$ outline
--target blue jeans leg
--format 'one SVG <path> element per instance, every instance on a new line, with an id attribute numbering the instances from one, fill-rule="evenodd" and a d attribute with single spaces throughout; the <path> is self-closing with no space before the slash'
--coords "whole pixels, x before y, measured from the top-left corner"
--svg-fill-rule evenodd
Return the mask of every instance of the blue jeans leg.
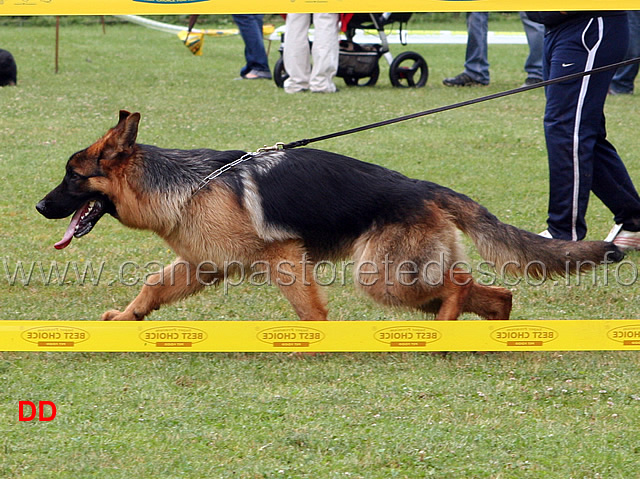
<path id="1" fill-rule="evenodd" d="M 525 12 L 520 12 L 520 16 L 525 32 L 529 49 L 529 54 L 525 62 L 524 68 L 529 78 L 543 79 L 543 70 L 544 38 L 544 34 L 545 28 L 542 24 L 532 21 L 527 17 Z"/>
<path id="2" fill-rule="evenodd" d="M 243 76 L 252 70 L 263 71 L 269 71 L 268 60 L 263 39 L 263 15 L 259 14 L 234 14 L 232 16 L 239 30 L 245 44 L 245 52 L 244 50 L 246 64 L 240 71 L 241 76 Z"/>
<path id="3" fill-rule="evenodd" d="M 490 78 L 488 56 L 488 20 L 489 16 L 488 12 L 471 12 L 467 14 L 467 28 L 468 36 L 465 63 L 465 73 L 474 80 L 484 84 L 489 84 Z"/>
<path id="4" fill-rule="evenodd" d="M 640 68 L 640 64 L 637 63 L 617 69 L 610 86 L 615 93 L 631 94 L 634 90 L 634 82 Z M 630 11 L 627 13 L 629 22 L 629 46 L 625 59 L 635 58 L 640 56 L 640 11 Z"/>

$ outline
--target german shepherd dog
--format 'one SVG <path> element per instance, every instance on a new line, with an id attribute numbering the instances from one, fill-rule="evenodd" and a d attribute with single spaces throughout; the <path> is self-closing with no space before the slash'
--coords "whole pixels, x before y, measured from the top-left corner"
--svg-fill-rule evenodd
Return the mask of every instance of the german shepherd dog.
<path id="1" fill-rule="evenodd" d="M 136 143 L 140 114 L 121 111 L 118 124 L 92 145 L 70 156 L 63 181 L 37 204 L 37 210 L 49 220 L 74 216 L 57 248 L 65 248 L 72 240 L 88 233 L 106 212 L 128 227 L 150 230 L 161 236 L 179 257 L 161 273 L 163 281 L 150 279 L 124 311 L 110 310 L 101 315 L 103 320 L 140 320 L 161 306 L 186 297 L 211 284 L 219 284 L 227 278 L 219 265 L 232 264 L 238 269 L 258 262 L 271 271 L 271 277 L 302 320 L 326 320 L 329 311 L 312 272 L 317 263 L 351 258 L 358 287 L 380 304 L 432 313 L 440 320 L 454 320 L 467 311 L 488 319 L 509 319 L 513 299 L 509 289 L 475 283 L 468 270 L 459 266 L 465 258 L 458 231 L 470 236 L 484 259 L 509 274 L 537 277 L 564 276 L 607 262 L 620 261 L 624 255 L 614 244 L 601 241 L 570 242 L 548 239 L 500 222 L 492 213 L 468 197 L 431 182 L 409 178 L 388 169 L 334 153 L 311 149 L 292 149 L 261 152 L 232 167 L 202 187 L 201 181 L 208 174 L 244 156 L 244 151 L 186 150 L 167 149 Z"/>

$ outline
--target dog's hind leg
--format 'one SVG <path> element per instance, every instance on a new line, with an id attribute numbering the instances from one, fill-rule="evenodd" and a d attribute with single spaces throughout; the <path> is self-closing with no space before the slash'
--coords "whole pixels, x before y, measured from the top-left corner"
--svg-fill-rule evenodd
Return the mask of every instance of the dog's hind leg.
<path id="1" fill-rule="evenodd" d="M 267 248 L 266 253 L 272 277 L 285 297 L 290 302 L 300 320 L 327 320 L 328 312 L 325 299 L 314 277 L 314 263 L 308 259 L 306 251 L 297 241 L 282 242 L 274 243 Z"/>
<path id="2" fill-rule="evenodd" d="M 209 272 L 183 260 L 178 259 L 170 265 L 164 268 L 162 272 L 149 276 L 139 294 L 127 307 L 123 312 L 112 310 L 105 312 L 102 316 L 102 320 L 109 321 L 140 320 L 164 304 L 168 304 L 192 295 L 206 286 L 218 284 L 223 278 L 223 272 Z"/>
<path id="3" fill-rule="evenodd" d="M 436 312 L 436 320 L 455 320 L 463 313 L 468 312 L 476 314 L 485 319 L 494 320 L 509 320 L 512 304 L 512 294 L 509 290 L 499 287 L 478 285 L 469 273 L 454 269 L 445 275 L 442 288 L 437 292 L 435 300 L 431 300 L 417 309 L 427 312 Z"/>
<path id="4" fill-rule="evenodd" d="M 471 290 L 464 307 L 464 312 L 469 312 L 474 313 L 486 319 L 493 320 L 508 320 L 512 309 L 512 293 L 507 289 L 495 286 L 483 286 L 473 282 Z"/>
<path id="5" fill-rule="evenodd" d="M 460 315 L 464 312 L 466 304 L 473 290 L 474 283 L 471 275 L 456 269 L 451 269 L 449 273 L 443 276 L 443 283 L 441 288 L 437 294 L 441 302 L 440 307 L 436 315 L 436 320 L 457 320 Z"/>
<path id="6" fill-rule="evenodd" d="M 387 306 L 416 309 L 431 313 L 435 312 L 437 320 L 455 320 L 462 314 L 473 284 L 472 276 L 455 265 L 464 263 L 464 255 L 458 240 L 457 230 L 439 210 L 435 209 L 419 221 L 413 223 L 388 225 L 373 231 L 356 242 L 353 252 L 356 274 L 355 282 L 358 287 L 376 301 Z"/>

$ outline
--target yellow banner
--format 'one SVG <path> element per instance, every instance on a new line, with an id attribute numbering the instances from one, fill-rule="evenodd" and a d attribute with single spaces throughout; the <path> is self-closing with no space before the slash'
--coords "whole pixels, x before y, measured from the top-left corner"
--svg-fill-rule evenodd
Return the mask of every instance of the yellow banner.
<path id="1" fill-rule="evenodd" d="M 313 322 L 287 321 L 159 321 L 137 322 L 62 321 L 0 321 L 0 351 L 72 351 L 95 352 L 387 352 L 410 351 L 570 351 L 593 350 L 640 350 L 640 320 L 549 320 L 440 322 L 432 321 L 357 321 Z"/>
<path id="2" fill-rule="evenodd" d="M 106 1 L 86 0 L 0 0 L 0 15 L 109 15 L 198 14 L 263 13 L 366 12 L 403 11 L 407 12 L 482 11 L 557 10 L 591 10 L 614 9 L 619 10 L 640 9 L 640 2 L 636 0 L 613 0 L 605 2 L 601 0 L 520 0 L 516 2 L 512 0 L 403 0 L 391 3 L 387 0 L 236 0 L 110 0 Z"/>

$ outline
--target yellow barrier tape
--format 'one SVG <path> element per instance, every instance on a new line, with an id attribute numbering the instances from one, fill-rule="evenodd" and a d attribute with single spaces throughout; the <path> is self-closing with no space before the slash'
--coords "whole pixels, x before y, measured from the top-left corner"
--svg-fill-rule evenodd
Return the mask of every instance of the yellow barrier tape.
<path id="1" fill-rule="evenodd" d="M 110 15 L 195 14 L 250 13 L 292 13 L 337 12 L 341 13 L 354 12 L 381 12 L 388 11 L 390 7 L 389 0 L 259 0 L 108 0 L 99 1 L 76 0 L 0 0 L 0 15 Z M 610 9 L 625 10 L 638 8 L 638 0 L 621 0 L 606 2 L 599 0 L 520 0 L 516 3 L 512 0 L 402 0 L 393 4 L 393 11 L 424 12 L 461 11 L 508 11 L 531 10 L 595 10 Z"/>
<path id="2" fill-rule="evenodd" d="M 0 351 L 153 352 L 387 352 L 410 351 L 570 351 L 593 350 L 640 350 L 640 320 L 540 320 L 440 322 L 434 321 L 340 321 L 330 322 L 270 321 L 160 321 L 138 322 L 63 321 L 0 321 Z"/>

